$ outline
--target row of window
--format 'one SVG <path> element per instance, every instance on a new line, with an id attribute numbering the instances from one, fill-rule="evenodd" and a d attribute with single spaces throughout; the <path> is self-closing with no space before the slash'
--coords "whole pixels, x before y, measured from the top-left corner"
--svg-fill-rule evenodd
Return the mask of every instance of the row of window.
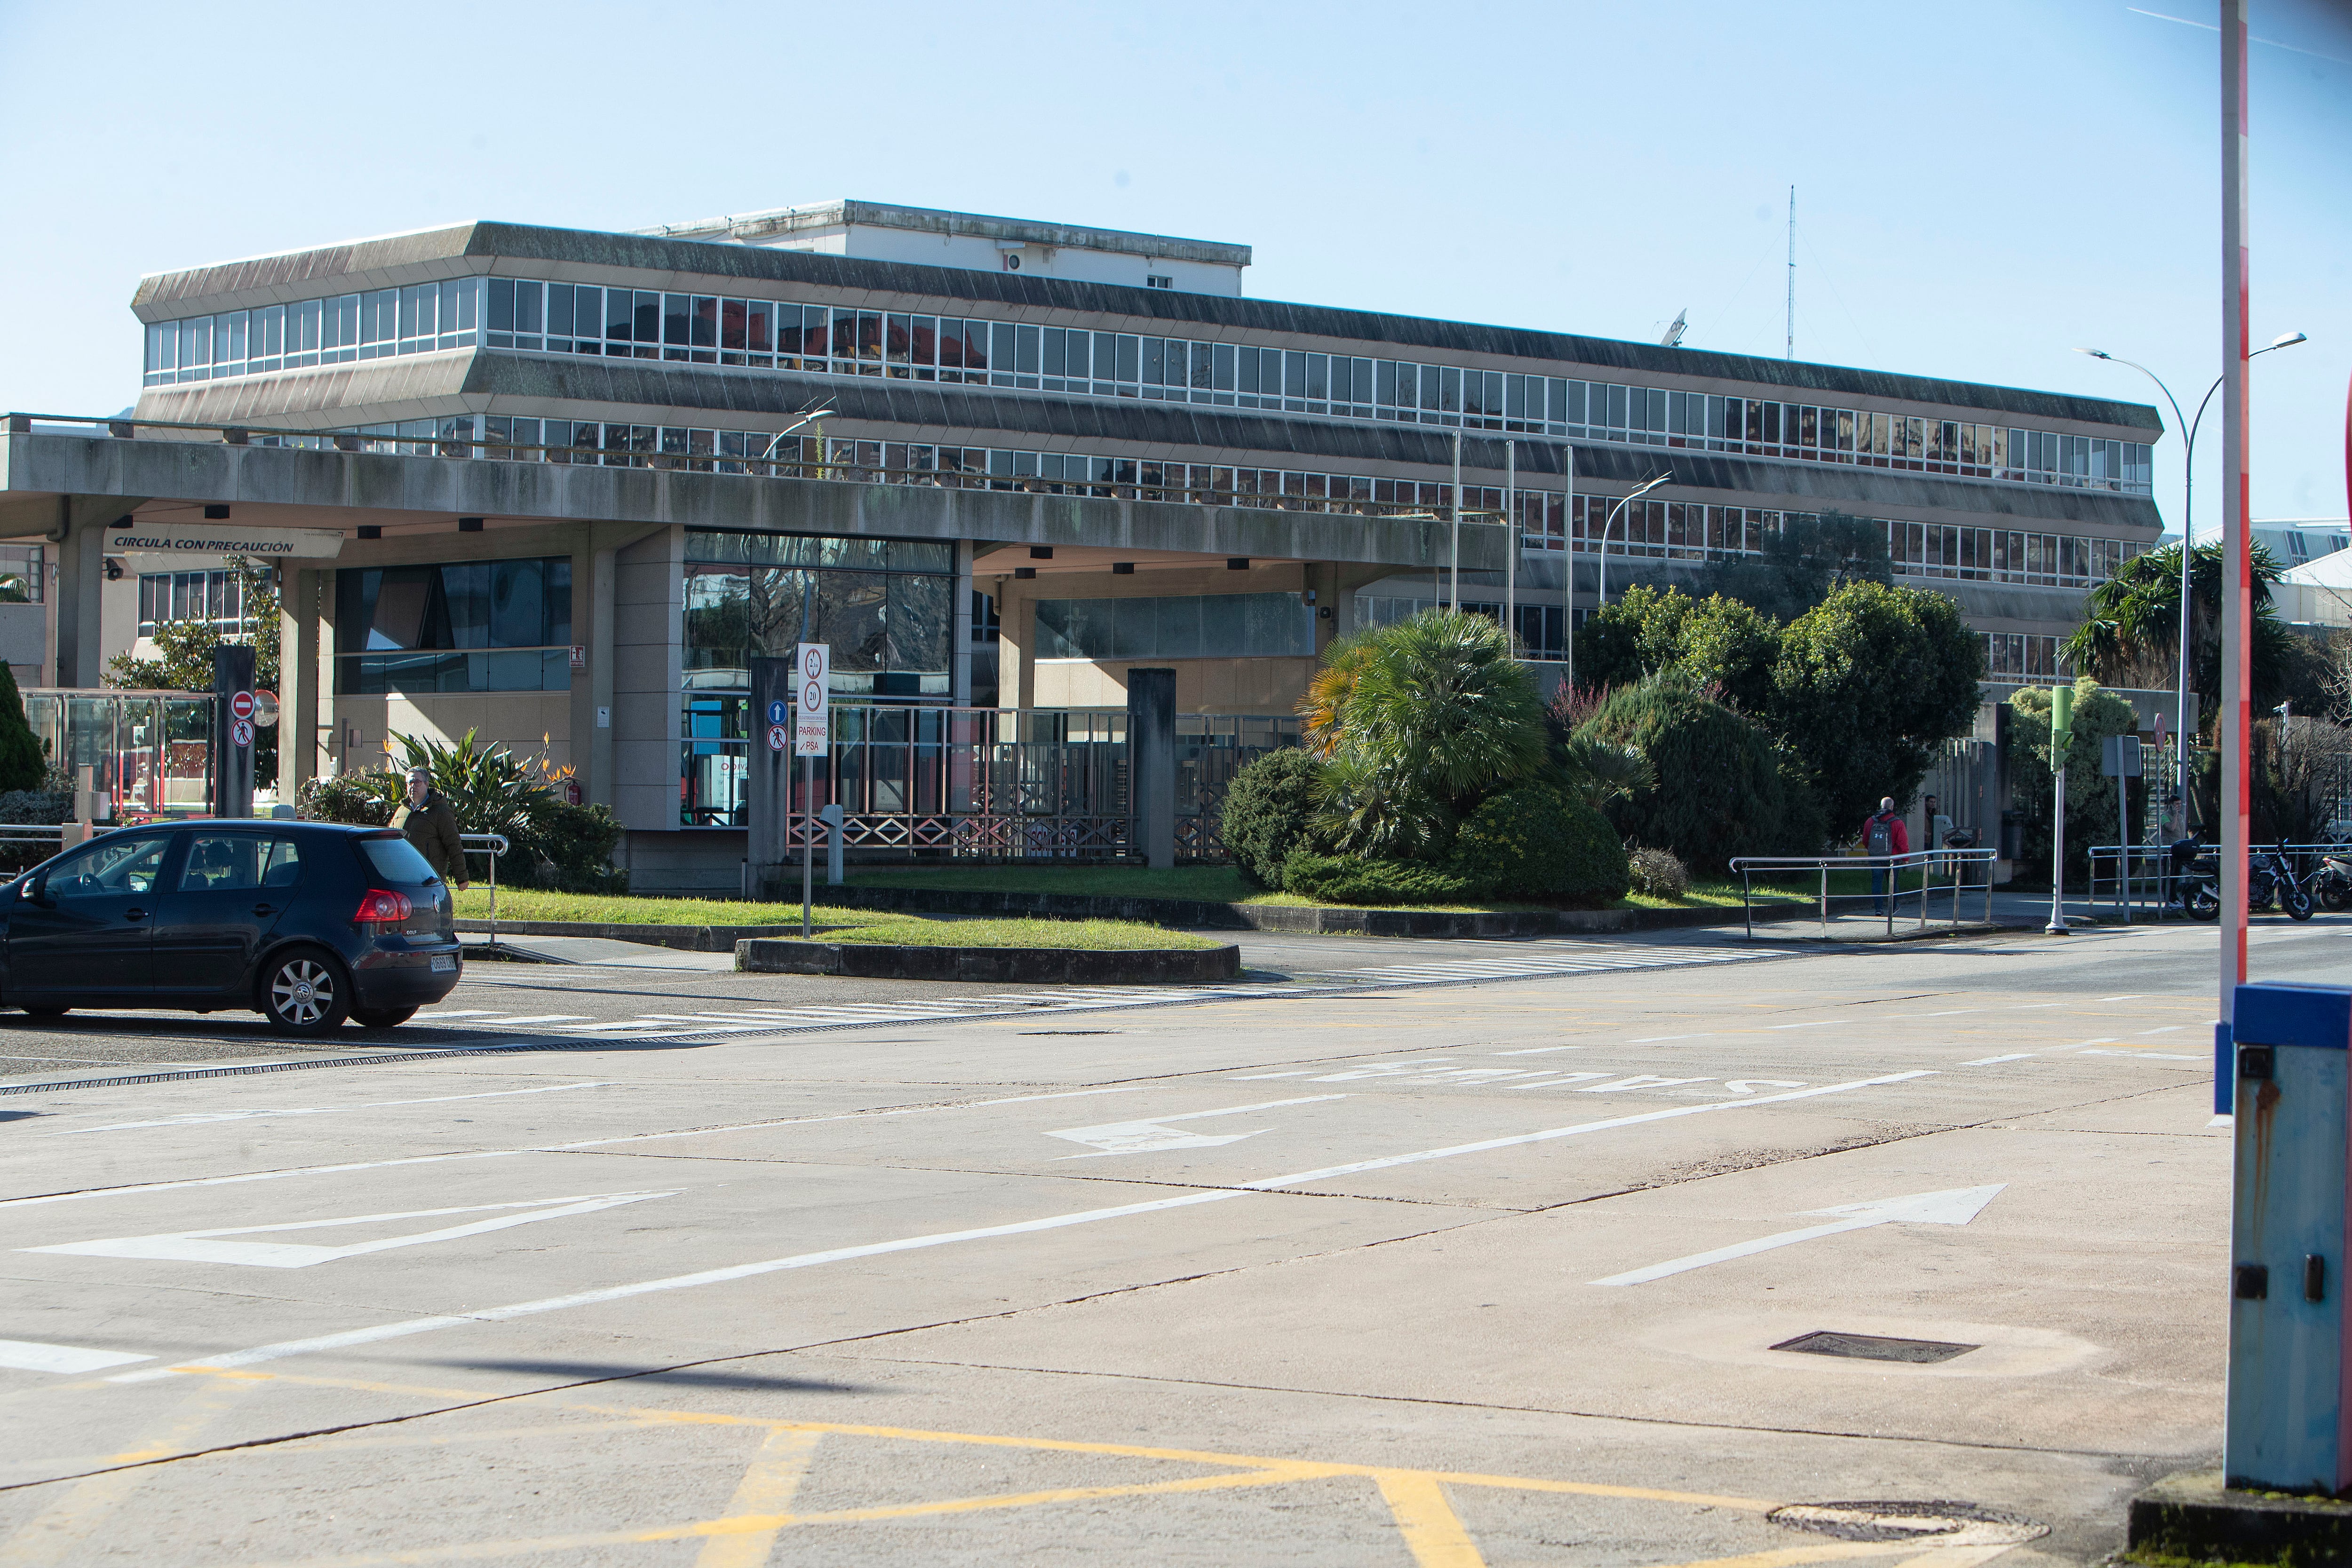
<path id="1" fill-rule="evenodd" d="M 1382 359 L 989 321 L 521 279 L 468 279 L 154 324 L 148 329 L 144 384 L 156 385 L 483 343 L 494 349 L 613 356 L 840 375 L 868 375 L 1404 423 L 1832 462 L 2149 494 L 2149 446 L 2007 426 Z"/>
<path id="2" fill-rule="evenodd" d="M 44 545 L 0 545 L 0 603 L 40 603 L 45 601 L 47 569 Z"/>
<path id="3" fill-rule="evenodd" d="M 139 579 L 139 636 L 152 637 L 159 624 L 179 621 L 208 622 L 222 634 L 234 635 L 243 628 L 244 612 L 242 584 L 235 574 L 224 570 L 142 574 Z"/>
<path id="4" fill-rule="evenodd" d="M 147 326 L 142 385 L 156 386 L 476 345 L 481 279 L 468 279 L 354 294 L 155 323 Z"/>
<path id="5" fill-rule="evenodd" d="M 1994 681 L 2028 681 L 2059 678 L 2068 673 L 2059 652 L 2063 640 L 2053 636 L 2014 633 L 1983 633 L 1988 679 Z"/>
<path id="6" fill-rule="evenodd" d="M 1036 657 L 1041 659 L 1183 658 L 1272 656 L 1311 657 L 1315 654 L 1315 609 L 1295 593 L 1151 596 L 1036 601 Z"/>
<path id="7" fill-rule="evenodd" d="M 337 572 L 336 689 L 345 694 L 569 689 L 571 680 L 572 562 L 567 556 L 348 570 Z"/>

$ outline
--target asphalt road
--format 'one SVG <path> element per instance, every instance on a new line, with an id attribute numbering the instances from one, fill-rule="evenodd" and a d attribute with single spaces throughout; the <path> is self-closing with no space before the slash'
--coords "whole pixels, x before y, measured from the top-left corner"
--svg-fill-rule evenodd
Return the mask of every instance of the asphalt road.
<path id="1" fill-rule="evenodd" d="M 0 1096 L 0 1563 L 1177 1563 L 1787 1564 L 1863 1556 L 1927 1568 L 2092 1560 L 2118 1543 L 2122 1501 L 2147 1479 L 2214 1458 L 2221 1405 L 2229 1133 L 2209 1124 L 2211 931 L 2178 928 L 1816 952 L 1710 939 L 1429 944 L 1286 938 L 1253 942 L 1251 984 L 1136 994 L 478 964 L 434 1020 L 302 1053 L 223 1016 L 0 1021 L 0 1046 L 22 1070 Z M 1945 1535 L 1799 1529 L 1785 1505 L 1963 1500 L 2000 1516 Z M 2347 926 L 2259 927 L 2258 976 L 2341 979 Z"/>

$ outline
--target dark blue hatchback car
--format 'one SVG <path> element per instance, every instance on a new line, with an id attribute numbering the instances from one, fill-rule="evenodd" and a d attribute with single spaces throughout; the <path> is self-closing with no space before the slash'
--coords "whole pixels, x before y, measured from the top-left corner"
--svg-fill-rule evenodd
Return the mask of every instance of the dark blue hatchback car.
<path id="1" fill-rule="evenodd" d="M 0 947 L 0 1002 L 50 1017 L 77 1006 L 259 1011 L 279 1031 L 304 1036 L 334 1030 L 349 1018 L 368 1028 L 394 1027 L 455 988 L 462 973 L 451 890 L 397 831 L 273 820 L 209 819 L 120 829 L 73 847 L 0 887 L 5 937 Z"/>

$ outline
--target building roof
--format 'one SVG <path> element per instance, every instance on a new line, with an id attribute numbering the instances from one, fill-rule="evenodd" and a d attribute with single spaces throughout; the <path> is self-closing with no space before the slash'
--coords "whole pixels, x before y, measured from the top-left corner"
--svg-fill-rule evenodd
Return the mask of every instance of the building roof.
<path id="1" fill-rule="evenodd" d="M 634 232 L 648 237 L 758 244 L 802 233 L 853 226 L 1017 242 L 1047 247 L 1086 248 L 1235 267 L 1250 266 L 1253 252 L 1249 246 L 845 199 L 644 228 Z"/>
<path id="2" fill-rule="evenodd" d="M 823 287 L 873 295 L 875 309 L 922 309 L 918 301 L 966 302 L 1034 315 L 1047 324 L 1076 324 L 1073 318 L 1114 316 L 1172 336 L 1213 328 L 1237 338 L 1253 332 L 1293 334 L 1340 341 L 1371 354 L 1431 350 L 1541 361 L 1593 370 L 1743 382 L 1801 399 L 1862 397 L 1982 411 L 1989 415 L 2095 425 L 2155 438 L 2164 425 L 2151 405 L 2021 388 L 1570 334 L 1330 307 L 855 258 L 739 244 L 483 221 L 148 276 L 138 286 L 131 306 L 143 321 L 316 297 L 329 289 L 373 289 L 490 271 L 588 281 L 635 272 L 641 287 L 708 289 L 760 284 Z"/>

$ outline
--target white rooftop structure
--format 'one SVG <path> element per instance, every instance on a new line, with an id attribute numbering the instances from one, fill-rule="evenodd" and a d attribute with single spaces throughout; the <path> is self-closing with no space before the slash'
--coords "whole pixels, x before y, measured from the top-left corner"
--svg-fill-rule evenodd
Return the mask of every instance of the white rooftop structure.
<path id="1" fill-rule="evenodd" d="M 843 199 L 638 230 L 654 237 L 816 252 L 858 258 L 1026 274 L 1073 280 L 1240 297 L 1243 272 L 1253 258 L 1248 246 Z"/>

